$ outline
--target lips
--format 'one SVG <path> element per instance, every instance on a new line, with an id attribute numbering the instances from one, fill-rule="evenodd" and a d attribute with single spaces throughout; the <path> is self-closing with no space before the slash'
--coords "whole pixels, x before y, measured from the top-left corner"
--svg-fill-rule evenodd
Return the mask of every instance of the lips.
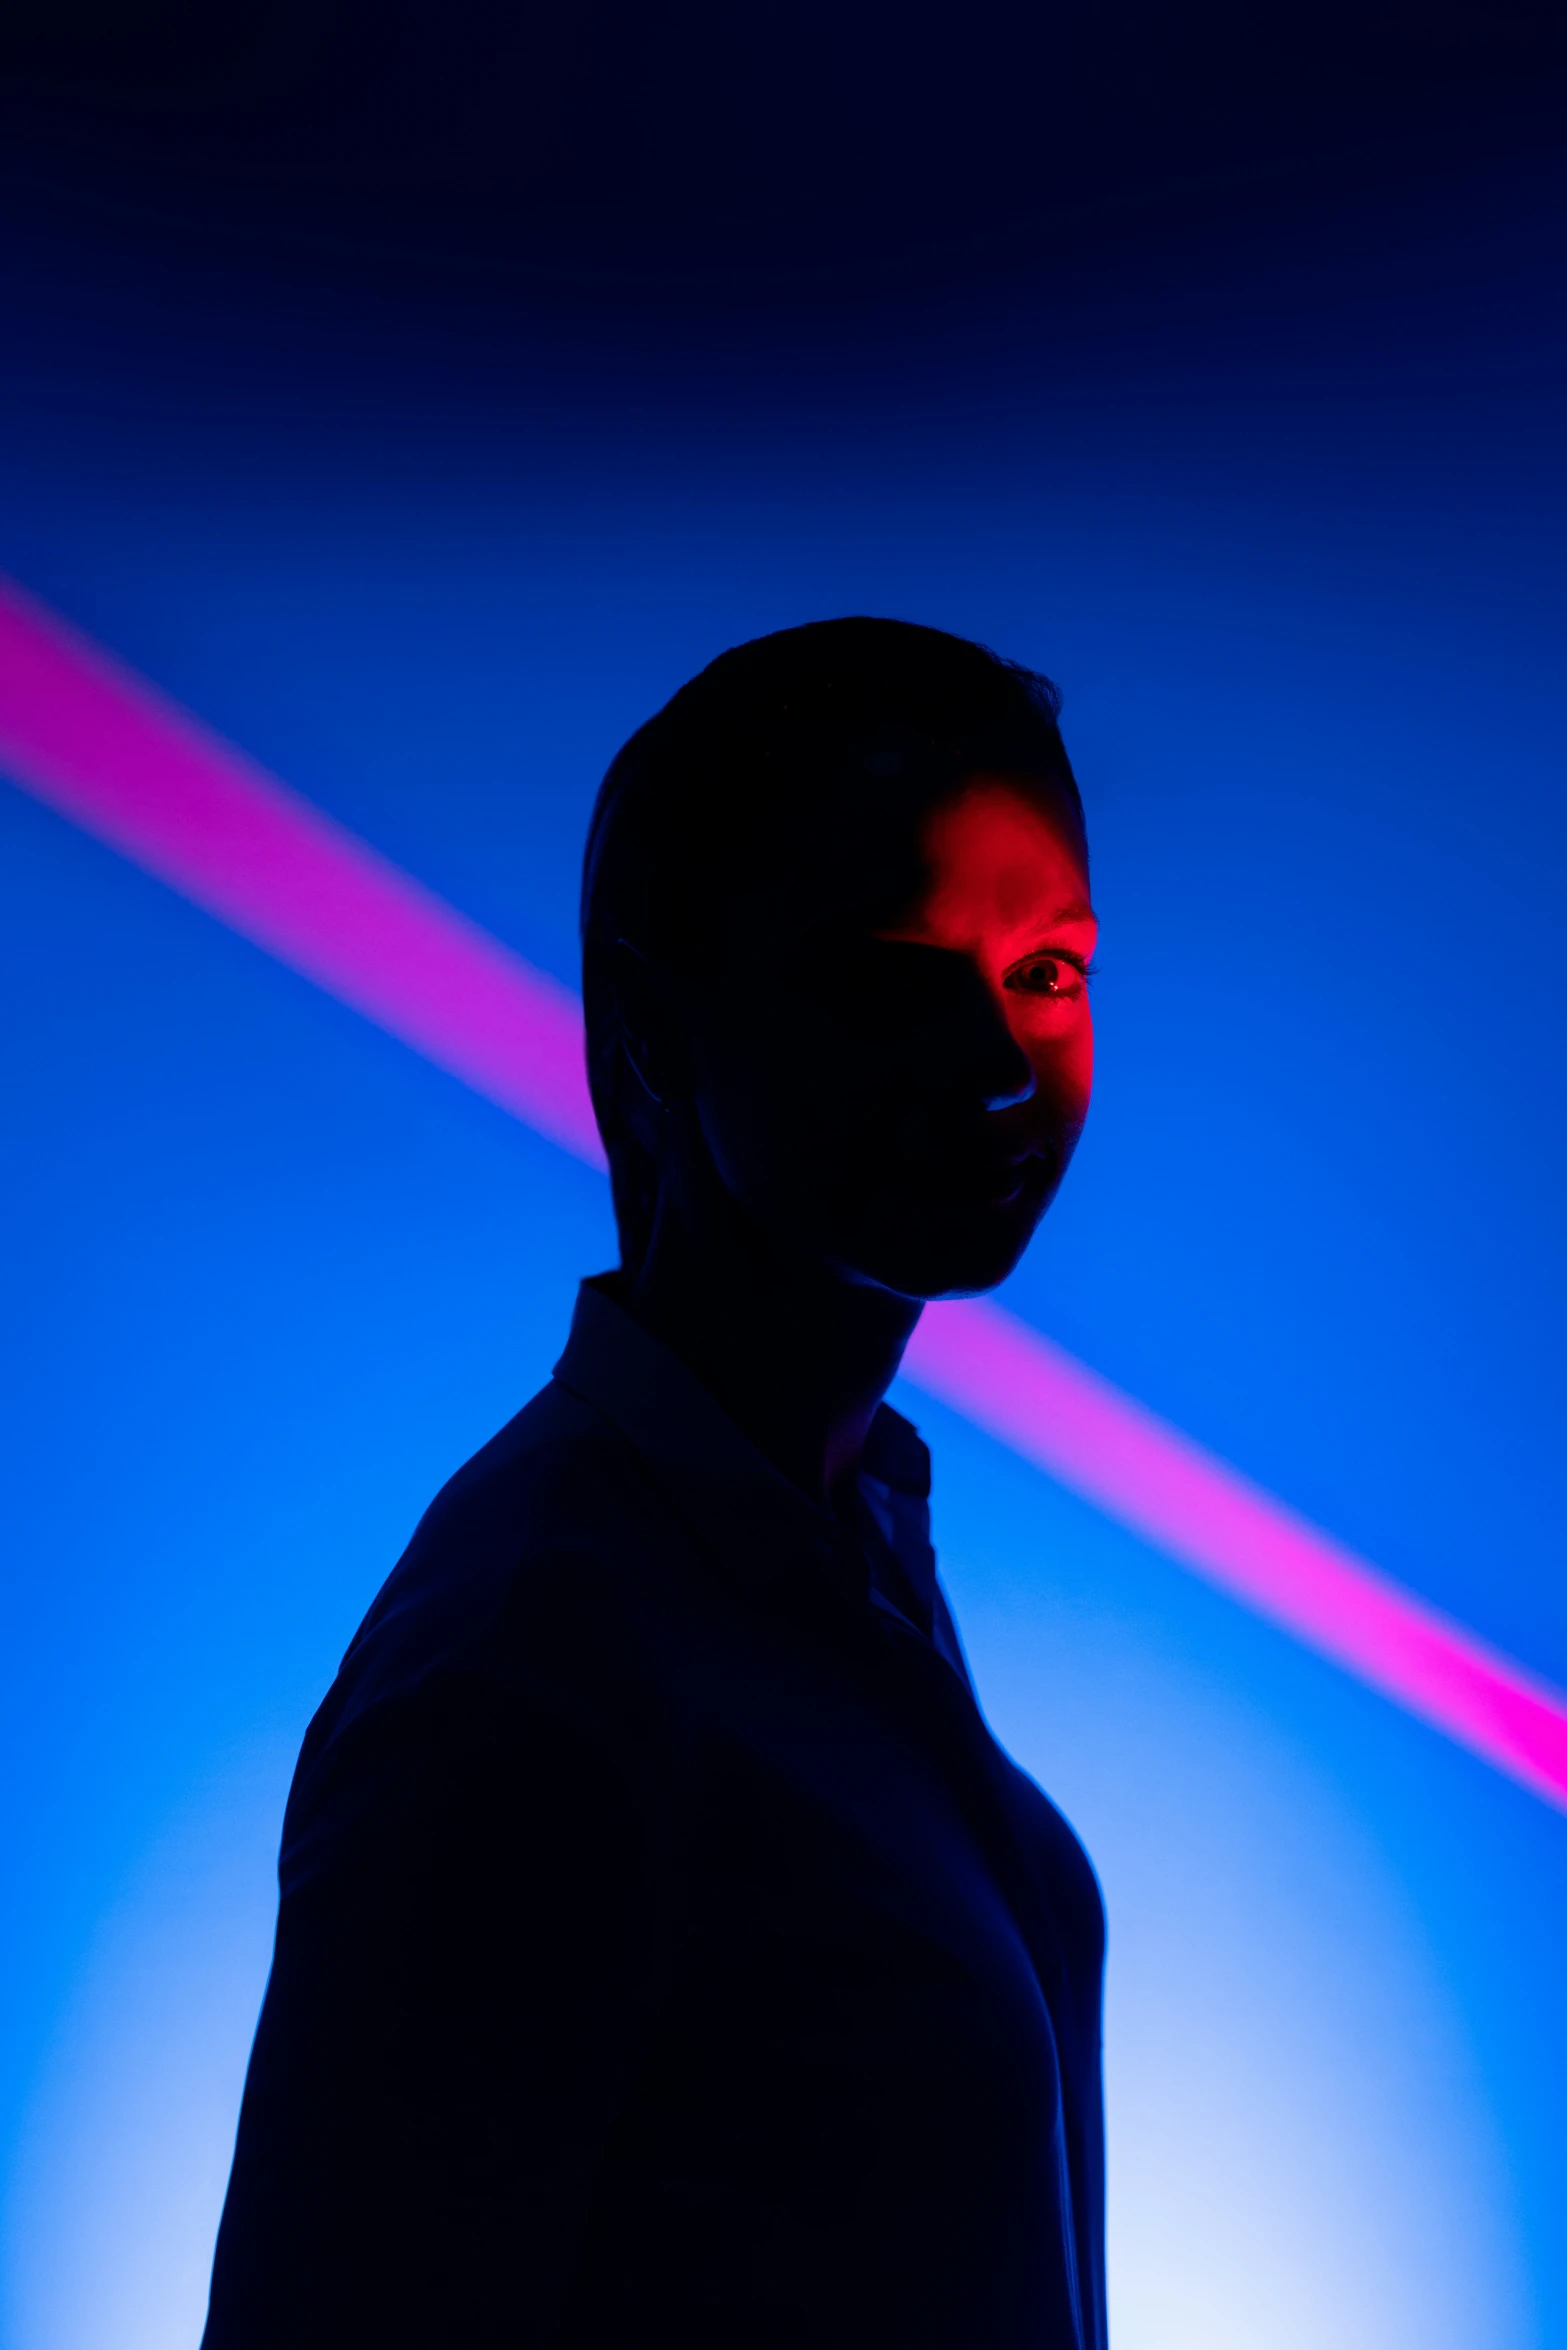
<path id="1" fill-rule="evenodd" d="M 997 1209 L 1009 1208 L 1043 1188 L 1047 1174 L 1046 1157 L 1041 1149 L 1010 1153 L 999 1161 L 992 1159 L 976 1173 L 973 1188 L 985 1206 Z"/>
<path id="2" fill-rule="evenodd" d="M 1062 1152 L 1054 1137 L 1036 1134 L 1025 1142 L 1016 1138 L 999 1148 L 1000 1136 L 970 1132 L 960 1139 L 952 1134 L 926 1138 L 927 1148 L 909 1147 L 912 1137 L 893 1156 L 904 1183 L 932 1204 L 988 1213 L 1006 1211 L 1047 1196 L 1059 1174 Z"/>

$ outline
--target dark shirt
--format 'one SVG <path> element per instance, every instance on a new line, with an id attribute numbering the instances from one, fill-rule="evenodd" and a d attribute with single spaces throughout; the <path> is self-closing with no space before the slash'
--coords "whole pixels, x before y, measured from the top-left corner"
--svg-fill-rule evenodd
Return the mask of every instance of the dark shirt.
<path id="1" fill-rule="evenodd" d="M 985 1729 L 938 1584 L 927 1529 L 928 1455 L 909 1424 L 884 1407 L 867 1444 L 855 1530 L 809 1502 L 760 1456 L 695 1379 L 596 1286 L 586 1284 L 555 1380 L 443 1489 L 369 1613 L 306 1737 L 285 1819 L 274 1965 L 250 2066 L 215 2266 L 205 2350 L 488 2350 L 488 2345 L 711 2350 L 1104 2350 L 1099 1897 L 1077 1838 Z"/>

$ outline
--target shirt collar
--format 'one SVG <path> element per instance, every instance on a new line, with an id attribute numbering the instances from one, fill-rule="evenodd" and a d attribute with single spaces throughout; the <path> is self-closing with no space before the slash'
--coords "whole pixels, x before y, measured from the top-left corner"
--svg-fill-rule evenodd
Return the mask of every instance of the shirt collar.
<path id="1" fill-rule="evenodd" d="M 832 1514 L 814 1504 L 761 1454 L 684 1364 L 617 1303 L 606 1287 L 613 1275 L 582 1282 L 568 1341 L 554 1374 L 559 1382 L 604 1415 L 626 1439 L 684 1520 L 737 1580 L 758 1587 L 807 1566 L 862 1602 L 869 1596 L 870 1570 L 864 1547 Z M 876 1413 L 864 1450 L 861 1490 L 881 1531 L 916 1584 L 935 1575 L 928 1534 L 929 1453 L 910 1423 L 884 1404 Z"/>

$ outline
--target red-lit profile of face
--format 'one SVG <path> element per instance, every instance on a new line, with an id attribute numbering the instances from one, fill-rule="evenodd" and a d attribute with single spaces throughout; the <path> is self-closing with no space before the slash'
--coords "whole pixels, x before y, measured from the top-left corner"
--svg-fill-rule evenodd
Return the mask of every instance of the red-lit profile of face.
<path id="1" fill-rule="evenodd" d="M 686 1027 L 690 1092 L 708 1162 L 732 1200 L 777 1241 L 850 1279 L 921 1299 L 990 1289 L 1015 1266 L 1062 1180 L 1086 1118 L 1093 1072 L 1087 975 L 1096 935 L 1080 829 L 1054 786 L 1025 778 L 975 774 L 928 814 L 904 858 L 912 886 L 894 915 L 869 915 L 878 877 L 856 878 L 840 864 L 821 887 L 825 912 L 801 922 L 798 887 L 753 892 L 734 909 L 722 983 Z"/>

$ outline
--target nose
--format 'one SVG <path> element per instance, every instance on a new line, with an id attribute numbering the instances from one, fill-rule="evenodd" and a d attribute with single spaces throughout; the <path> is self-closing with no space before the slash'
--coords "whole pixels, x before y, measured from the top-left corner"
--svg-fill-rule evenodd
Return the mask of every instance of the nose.
<path id="1" fill-rule="evenodd" d="M 988 1014 L 979 1071 L 981 1099 L 986 1112 L 1005 1110 L 1030 1100 L 1038 1089 L 1034 1068 L 992 999 L 986 1006 Z"/>
<path id="2" fill-rule="evenodd" d="M 955 975 L 960 975 L 957 993 L 961 1007 L 952 1036 L 964 1091 L 974 1088 L 986 1112 L 1005 1110 L 1030 1100 L 1038 1090 L 1035 1070 L 1007 1021 L 1004 1002 L 975 966 L 954 961 Z"/>
<path id="3" fill-rule="evenodd" d="M 1037 1081 L 1032 1067 L 1018 1047 L 1012 1044 L 1012 1056 L 1015 1066 L 1007 1079 L 1003 1079 L 999 1068 L 983 1091 L 983 1104 L 987 1112 L 1004 1110 L 1030 1100 L 1037 1090 Z"/>

